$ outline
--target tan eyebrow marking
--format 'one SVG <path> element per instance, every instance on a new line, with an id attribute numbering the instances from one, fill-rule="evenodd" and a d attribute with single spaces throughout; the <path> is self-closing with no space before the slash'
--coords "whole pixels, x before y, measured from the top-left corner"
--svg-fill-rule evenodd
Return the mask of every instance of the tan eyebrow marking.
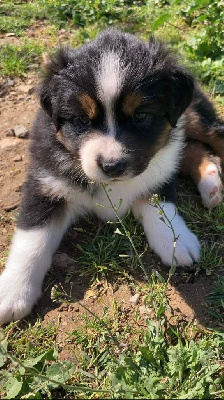
<path id="1" fill-rule="evenodd" d="M 98 110 L 96 102 L 87 94 L 85 93 L 83 93 L 79 95 L 78 98 L 82 107 L 87 114 L 87 116 L 91 119 L 96 118 L 98 114 Z"/>
<path id="2" fill-rule="evenodd" d="M 137 92 L 130 92 L 125 98 L 123 104 L 123 109 L 124 113 L 128 116 L 132 116 L 137 108 L 140 104 L 143 97 L 143 96 L 141 93 Z"/>

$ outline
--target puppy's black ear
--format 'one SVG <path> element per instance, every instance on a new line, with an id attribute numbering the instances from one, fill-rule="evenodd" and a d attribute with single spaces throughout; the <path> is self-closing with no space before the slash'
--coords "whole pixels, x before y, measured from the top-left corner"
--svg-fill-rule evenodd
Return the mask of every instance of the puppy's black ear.
<path id="1" fill-rule="evenodd" d="M 194 87 L 194 81 L 190 73 L 180 68 L 173 72 L 170 77 L 170 95 L 167 100 L 169 101 L 168 108 L 167 117 L 172 127 L 175 127 L 178 119 L 184 112 L 190 104 L 192 100 Z"/>
<path id="2" fill-rule="evenodd" d="M 190 104 L 193 96 L 194 84 L 194 80 L 189 72 L 179 65 L 178 60 L 174 53 L 161 41 L 156 39 L 152 36 L 149 41 L 149 53 L 150 67 L 151 71 L 155 71 L 155 75 L 158 87 L 157 88 L 158 93 L 162 93 L 164 96 L 165 102 L 163 106 L 166 111 L 166 116 L 172 127 L 175 127 L 178 119 Z"/>
<path id="3" fill-rule="evenodd" d="M 61 47 L 55 55 L 49 56 L 44 55 L 44 59 L 43 78 L 39 85 L 38 90 L 40 98 L 40 103 L 43 109 L 49 114 L 53 121 L 58 131 L 60 128 L 58 118 L 58 103 L 57 99 L 60 86 L 61 76 L 62 72 L 68 65 L 70 58 L 69 54 L 71 50 L 67 47 Z"/>

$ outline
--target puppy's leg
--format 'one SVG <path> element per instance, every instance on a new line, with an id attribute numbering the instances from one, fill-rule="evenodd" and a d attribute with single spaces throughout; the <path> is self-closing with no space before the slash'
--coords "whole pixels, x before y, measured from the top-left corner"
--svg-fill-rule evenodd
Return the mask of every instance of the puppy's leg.
<path id="1" fill-rule="evenodd" d="M 0 324 L 6 323 L 12 320 L 17 320 L 23 318 L 29 313 L 41 294 L 41 288 L 44 277 L 51 264 L 52 256 L 61 241 L 62 237 L 70 222 L 70 217 L 65 203 L 61 201 L 51 200 L 41 195 L 32 184 L 28 183 L 22 203 L 17 230 L 13 239 L 10 254 L 5 269 L 0 277 Z"/>
<path id="2" fill-rule="evenodd" d="M 213 208 L 222 201 L 222 193 L 223 187 L 220 175 L 221 168 L 220 167 L 220 161 L 219 157 L 214 157 L 209 151 L 203 143 L 197 141 L 189 140 L 185 148 L 184 157 L 182 161 L 181 170 L 182 174 L 186 176 L 190 176 L 195 183 L 201 195 L 202 201 L 204 205 L 209 208 Z"/>
<path id="3" fill-rule="evenodd" d="M 186 131 L 185 133 L 187 138 L 198 141 L 205 144 L 209 145 L 213 152 L 213 154 L 219 157 L 222 170 L 224 171 L 224 122 L 216 118 L 216 119 L 211 126 L 207 126 L 202 123 L 201 120 L 194 121 L 194 118 L 192 118 L 192 121 L 187 121 Z"/>
<path id="4" fill-rule="evenodd" d="M 178 237 L 175 249 L 174 258 L 174 264 L 179 265 L 190 266 L 195 261 L 199 261 L 200 253 L 200 245 L 196 236 L 189 230 L 181 216 L 176 213 L 175 205 L 171 202 L 160 202 L 160 206 L 161 206 L 165 215 L 161 215 L 160 209 L 149 204 L 149 202 L 145 199 L 141 199 L 134 202 L 132 208 L 134 216 L 141 221 L 151 249 L 155 251 L 160 257 L 163 263 L 167 265 L 171 265 L 173 260 L 174 244 L 174 236 L 169 223 L 166 218 L 170 221 L 174 230 L 176 238 Z"/>
<path id="5" fill-rule="evenodd" d="M 218 157 L 219 157 L 222 170 L 224 171 L 224 121 L 218 116 L 213 104 L 206 95 L 202 92 L 200 88 L 196 84 L 192 102 L 185 112 L 186 121 L 185 128 L 185 134 L 187 139 L 195 140 L 208 145 L 212 150 L 213 154 Z"/>

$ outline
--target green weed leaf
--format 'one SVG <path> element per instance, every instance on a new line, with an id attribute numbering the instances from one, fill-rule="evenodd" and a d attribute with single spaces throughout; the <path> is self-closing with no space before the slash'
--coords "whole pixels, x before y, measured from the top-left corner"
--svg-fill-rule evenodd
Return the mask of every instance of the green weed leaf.
<path id="1" fill-rule="evenodd" d="M 152 26 L 152 30 L 154 31 L 164 24 L 169 18 L 170 20 L 170 14 L 166 13 L 167 14 L 164 14 L 161 16 L 156 20 L 154 22 Z"/>
<path id="2" fill-rule="evenodd" d="M 53 380 L 59 382 L 59 384 L 53 383 L 50 383 L 51 386 L 55 388 L 61 385 L 60 384 L 61 383 L 65 383 L 71 376 L 75 369 L 75 366 L 72 366 L 71 363 L 67 362 L 62 362 L 64 363 L 55 363 L 51 365 L 46 368 L 46 375 L 48 378 Z"/>
<path id="3" fill-rule="evenodd" d="M 55 360 L 55 356 L 54 349 L 51 349 L 47 351 L 40 355 L 35 358 L 31 358 L 27 360 L 24 364 L 25 367 L 34 367 L 38 365 L 39 363 L 43 363 L 45 361 L 51 361 Z"/>
<path id="4" fill-rule="evenodd" d="M 23 384 L 23 382 L 22 377 L 11 377 L 7 383 L 6 388 L 7 394 L 5 398 L 8 399 L 12 399 L 19 395 L 20 391 L 21 391 Z"/>

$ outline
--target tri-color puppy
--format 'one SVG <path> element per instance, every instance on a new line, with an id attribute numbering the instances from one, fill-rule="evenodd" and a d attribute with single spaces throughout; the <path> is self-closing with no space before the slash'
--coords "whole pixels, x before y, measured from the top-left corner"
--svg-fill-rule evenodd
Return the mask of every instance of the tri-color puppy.
<path id="1" fill-rule="evenodd" d="M 112 203 L 117 206 L 119 215 L 123 216 L 130 206 L 135 217 L 141 221 L 151 248 L 160 256 L 163 263 L 171 265 L 173 249 L 173 235 L 171 229 L 162 221 L 157 209 L 148 201 L 154 192 L 160 194 L 161 204 L 167 217 L 171 220 L 178 239 L 175 254 L 176 264 L 189 266 L 200 258 L 200 245 L 196 237 L 187 227 L 182 217 L 177 214 L 175 208 L 175 189 L 173 181 L 183 155 L 186 134 L 196 140 L 191 151 L 192 142 L 188 143 L 183 164 L 183 172 L 191 175 L 196 182 L 206 205 L 211 206 L 221 200 L 221 182 L 219 176 L 219 166 L 211 159 L 212 141 L 215 136 L 223 140 L 219 133 L 219 123 L 211 105 L 199 90 L 194 88 L 194 82 L 191 76 L 159 41 L 152 39 L 146 44 L 131 35 L 109 29 L 94 41 L 76 50 L 68 48 L 60 50 L 48 65 L 39 90 L 41 106 L 34 123 L 30 151 L 30 163 L 24 188 L 19 220 L 6 267 L 0 278 L 0 323 L 21 319 L 29 313 L 41 294 L 41 288 L 44 277 L 51 264 L 52 257 L 69 225 L 86 213 L 94 213 L 102 220 L 114 220 L 116 216 L 105 192 L 105 183 Z M 205 135 L 208 148 L 201 144 L 198 135 Z M 202 158 L 196 154 L 201 145 L 203 152 Z"/>

